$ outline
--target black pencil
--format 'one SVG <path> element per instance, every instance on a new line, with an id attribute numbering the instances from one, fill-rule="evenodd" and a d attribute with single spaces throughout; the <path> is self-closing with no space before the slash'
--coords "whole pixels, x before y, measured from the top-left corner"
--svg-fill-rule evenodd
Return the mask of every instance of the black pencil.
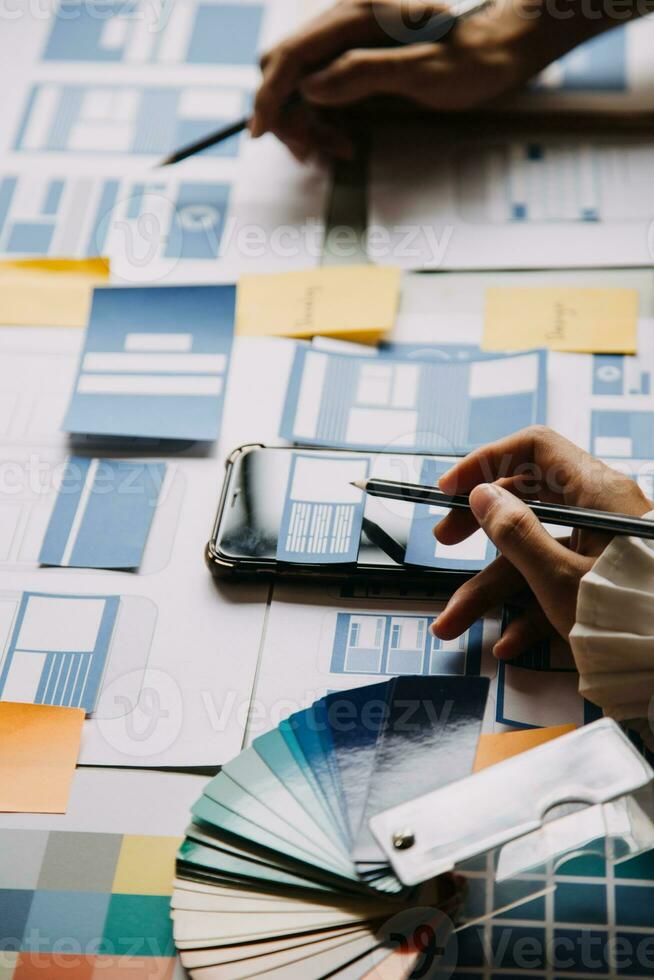
<path id="1" fill-rule="evenodd" d="M 250 116 L 245 116 L 195 142 L 174 151 L 159 162 L 158 166 L 166 166 L 175 164 L 242 132 L 249 126 Z M 437 15 L 431 22 L 429 26 L 429 31 L 434 40 L 441 40 L 460 21 L 481 11 L 492 4 L 493 0 L 459 0 L 452 8 Z M 300 103 L 302 99 L 300 93 L 293 93 L 286 102 L 282 111 L 287 111 Z M 421 34 L 419 41 L 423 42 L 427 39 Z"/>
<path id="2" fill-rule="evenodd" d="M 590 529 L 616 535 L 631 535 L 642 538 L 654 539 L 654 521 L 625 515 L 567 505 L 528 500 L 524 502 L 540 520 L 550 524 L 583 529 Z M 465 494 L 449 495 L 436 488 L 383 479 L 372 478 L 365 481 L 357 481 L 352 484 L 369 495 L 381 498 L 463 510 L 470 509 L 469 497 Z"/>

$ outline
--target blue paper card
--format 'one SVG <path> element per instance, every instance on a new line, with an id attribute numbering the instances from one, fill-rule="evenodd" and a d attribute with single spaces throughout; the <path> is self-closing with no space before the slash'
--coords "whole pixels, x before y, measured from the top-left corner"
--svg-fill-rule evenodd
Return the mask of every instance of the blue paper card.
<path id="1" fill-rule="evenodd" d="M 485 567 L 493 560 L 496 554 L 496 548 L 480 529 L 464 541 L 454 546 L 445 546 L 440 544 L 433 535 L 433 529 L 448 513 L 447 508 L 430 506 L 425 504 L 415 504 L 409 532 L 405 560 L 407 564 L 446 570 L 451 569 L 477 571 Z M 452 466 L 451 462 L 427 459 L 422 463 L 419 483 L 424 486 L 437 486 L 439 478 Z"/>
<path id="2" fill-rule="evenodd" d="M 353 481 L 366 479 L 370 462 L 365 458 L 345 458 L 295 453 L 292 458 L 277 548 L 277 559 L 289 562 L 332 564 L 357 562 L 365 503 L 365 494 L 349 484 Z"/>
<path id="3" fill-rule="evenodd" d="M 231 285 L 213 286 L 112 287 L 96 289 L 73 394 L 64 423 L 64 430 L 78 434 L 199 441 L 216 439 L 219 433 L 234 327 L 235 287 Z"/>
<path id="4" fill-rule="evenodd" d="M 62 595 L 26 592 L 22 595 L 4 664 L 0 676 L 0 700 L 83 708 L 89 714 L 94 708 L 104 670 L 119 605 L 119 596 Z"/>
<path id="5" fill-rule="evenodd" d="M 39 563 L 53 566 L 116 569 L 137 569 L 140 564 L 166 470 L 166 463 L 69 457 L 39 556 Z"/>
<path id="6" fill-rule="evenodd" d="M 432 360 L 365 356 L 325 352 L 306 345 L 297 345 L 280 430 L 281 437 L 298 444 L 373 451 L 382 450 L 466 454 L 477 447 L 507 435 L 519 428 L 546 421 L 546 351 L 533 351 L 497 357 L 480 357 L 442 362 Z"/>

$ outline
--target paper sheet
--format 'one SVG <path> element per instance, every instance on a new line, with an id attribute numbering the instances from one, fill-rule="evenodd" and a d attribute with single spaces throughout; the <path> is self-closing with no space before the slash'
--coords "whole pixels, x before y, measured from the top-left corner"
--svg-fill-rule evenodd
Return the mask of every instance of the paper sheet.
<path id="1" fill-rule="evenodd" d="M 351 449 L 464 454 L 476 447 L 546 418 L 546 351 L 531 351 L 509 357 L 485 357 L 446 362 L 328 353 L 298 342 L 279 434 L 291 442 Z"/>
<path id="2" fill-rule="evenodd" d="M 0 701 L 0 812 L 13 812 L 66 813 L 71 783 L 77 761 L 85 712 L 77 708 L 55 707 L 44 704 L 13 703 L 9 701 Z"/>
<path id="3" fill-rule="evenodd" d="M 574 730 L 575 726 L 570 724 L 512 732 L 496 733 L 483 733 L 480 737 L 473 771 L 476 772 L 505 760 L 560 736 Z"/>
<path id="4" fill-rule="evenodd" d="M 3 940 L 11 939 L 10 952 L 2 952 L 3 972 L 11 975 L 97 973 L 132 976 L 147 976 L 161 980 L 183 980 L 184 974 L 174 956 L 171 938 L 170 905 L 175 853 L 192 804 L 206 781 L 205 777 L 157 772 L 78 769 L 74 774 L 67 814 L 0 814 L 0 918 Z"/>
<path id="5" fill-rule="evenodd" d="M 166 472 L 165 463 L 71 457 L 67 461 L 39 555 L 40 564 L 67 567 L 119 569 L 136 569 L 140 565 Z"/>
<path id="6" fill-rule="evenodd" d="M 279 721 L 325 694 L 383 681 L 400 674 L 437 675 L 481 675 L 493 678 L 498 664 L 489 652 L 499 635 L 499 623 L 492 617 L 473 625 L 463 636 L 451 641 L 438 640 L 429 634 L 429 626 L 442 607 L 436 594 L 409 596 L 404 588 L 378 590 L 362 585 L 353 589 L 342 589 L 334 585 L 319 590 L 276 585 L 268 618 L 248 729 L 248 741 L 277 725 Z M 487 710 L 488 730 L 493 730 L 494 696 L 492 692 Z"/>
<path id="7" fill-rule="evenodd" d="M 651 222 L 641 205 L 652 196 L 654 148 L 646 139 L 631 137 L 603 137 L 565 132 L 551 137 L 525 130 L 524 137 L 481 136 L 476 139 L 451 138 L 445 141 L 419 125 L 402 132 L 386 128 L 375 136 L 371 171 L 368 250 L 369 259 L 385 264 L 391 262 L 407 269 L 516 269 L 633 266 L 652 266 Z M 413 151 L 405 152 L 409 140 Z"/>
<path id="8" fill-rule="evenodd" d="M 334 266 L 268 276 L 245 276 L 239 280 L 237 298 L 237 332 L 243 335 L 256 336 L 276 335 L 303 338 L 322 335 L 362 342 L 375 343 L 391 330 L 394 324 L 399 301 L 400 275 L 398 268 L 365 266 Z"/>
<path id="9" fill-rule="evenodd" d="M 118 595 L 120 607 L 95 710 L 86 723 L 80 762 L 112 765 L 214 765 L 233 756 L 241 748 L 268 594 L 267 585 L 215 587 L 204 561 L 204 551 L 211 529 L 221 478 L 220 461 L 240 436 L 258 435 L 260 419 L 275 428 L 266 397 L 250 403 L 247 383 L 231 406 L 232 422 L 224 444 L 196 454 L 187 452 L 167 459 L 167 470 L 138 573 L 39 567 L 38 558 L 69 450 L 59 428 L 75 375 L 81 332 L 61 329 L 4 328 L 0 330 L 0 401 L 5 425 L 0 467 L 15 477 L 0 493 L 0 649 L 6 651 L 23 592 L 38 592 L 65 596 Z M 259 360 L 254 350 L 242 363 L 239 375 L 249 379 Z M 259 341 L 284 348 L 287 341 Z"/>
<path id="10" fill-rule="evenodd" d="M 0 261 L 0 324 L 76 327 L 85 326 L 88 320 L 93 288 L 106 283 L 109 278 L 109 260 L 104 258 L 74 259 L 33 259 Z"/>
<path id="11" fill-rule="evenodd" d="M 64 424 L 66 431 L 78 434 L 198 441 L 216 439 L 219 432 L 233 337 L 235 288 L 227 285 L 154 288 L 105 288 L 95 292 L 77 378 Z"/>
<path id="12" fill-rule="evenodd" d="M 114 635 L 120 604 L 119 596 L 58 594 L 23 592 L 20 598 L 8 643 L 1 644 L 6 651 L 0 674 L 0 698 L 6 701 L 82 708 L 89 715 L 95 708 Z M 14 615 L 13 604 L 8 595 L 0 599 L 4 628 Z"/>
<path id="13" fill-rule="evenodd" d="M 530 287 L 492 287 L 486 290 L 486 299 L 482 348 L 489 351 L 507 351 L 544 347 L 551 350 L 593 353 L 636 354 L 639 295 L 636 290 L 614 288 Z"/>

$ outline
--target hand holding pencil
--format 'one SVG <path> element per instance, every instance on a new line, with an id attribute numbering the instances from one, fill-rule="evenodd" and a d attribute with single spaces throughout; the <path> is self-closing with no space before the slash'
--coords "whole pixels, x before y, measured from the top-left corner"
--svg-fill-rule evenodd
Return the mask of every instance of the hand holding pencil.
<path id="1" fill-rule="evenodd" d="M 575 622 L 580 581 L 610 541 L 610 536 L 596 531 L 574 530 L 567 541 L 554 540 L 522 498 L 546 501 L 640 517 L 654 509 L 654 503 L 645 496 L 634 481 L 597 460 L 555 432 L 543 427 L 532 427 L 476 451 L 456 464 L 439 482 L 439 488 L 449 494 L 469 493 L 470 510 L 454 510 L 436 526 L 435 534 L 442 544 L 456 544 L 481 527 L 501 552 L 494 562 L 464 585 L 452 597 L 432 628 L 435 635 L 447 640 L 462 634 L 475 620 L 494 607 L 516 599 L 523 604 L 522 614 L 510 623 L 493 651 L 501 659 L 512 659 L 546 637 L 558 633 L 566 640 Z"/>

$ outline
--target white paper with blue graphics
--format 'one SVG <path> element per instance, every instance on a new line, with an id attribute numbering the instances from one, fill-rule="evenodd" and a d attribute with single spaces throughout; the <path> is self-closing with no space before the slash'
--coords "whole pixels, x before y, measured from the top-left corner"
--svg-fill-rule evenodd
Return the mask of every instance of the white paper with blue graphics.
<path id="1" fill-rule="evenodd" d="M 247 397 L 236 398 L 227 414 L 226 444 L 195 445 L 165 459 L 148 457 L 147 466 L 166 467 L 137 571 L 40 566 L 39 559 L 69 466 L 71 453 L 60 427 L 76 374 L 82 331 L 22 327 L 0 329 L 0 575 L 0 675 L 21 700 L 44 698 L 51 702 L 83 698 L 82 707 L 94 702 L 84 727 L 80 759 L 84 764 L 160 766 L 215 765 L 235 756 L 241 747 L 266 609 L 267 586 L 216 587 L 206 569 L 203 556 L 221 480 L 220 458 L 235 444 L 239 425 L 255 429 L 257 418 L 264 421 L 269 407 L 265 399 L 249 407 Z M 117 602 L 112 630 L 98 638 L 99 606 L 114 596 Z M 68 538 L 72 555 L 85 530 L 85 515 L 78 506 Z M 238 357 L 237 376 L 251 383 L 257 372 L 257 358 Z M 42 633 L 15 631 L 21 605 L 27 609 L 26 625 L 43 624 Z M 82 673 L 93 662 L 97 671 L 105 658 L 95 695 L 96 672 Z M 262 369 L 276 363 L 271 353 Z M 104 549 L 109 545 L 105 532 L 100 540 Z M 237 390 L 249 393 L 242 379 Z M 94 518 L 87 530 L 99 530 Z M 115 473 L 104 484 L 115 485 Z M 88 616 L 84 627 L 79 609 Z"/>
<path id="2" fill-rule="evenodd" d="M 428 587 L 413 595 L 403 587 L 386 586 L 380 589 L 360 583 L 350 587 L 329 586 L 320 588 L 275 585 L 262 648 L 247 734 L 248 741 L 278 725 L 280 721 L 328 693 L 387 680 L 396 674 L 496 676 L 497 664 L 491 654 L 492 643 L 499 637 L 499 620 L 492 616 L 476 623 L 460 637 L 450 641 L 439 640 L 430 634 L 429 625 L 443 606 L 442 599 Z M 485 720 L 486 731 L 494 729 L 494 697 L 491 689 Z"/>
<path id="3" fill-rule="evenodd" d="M 0 700 L 80 707 L 90 714 L 94 709 L 118 612 L 119 596 L 78 596 L 25 592 L 20 598 L 0 675 Z M 0 597 L 0 609 L 3 620 L 14 609 L 10 597 Z"/>
<path id="4" fill-rule="evenodd" d="M 310 13 L 297 0 L 157 0 L 147 4 L 138 0 L 60 0 L 44 11 L 24 11 L 7 21 L 0 40 L 0 85 L 12 93 L 0 120 L 0 256 L 110 256 L 116 282 L 231 282 L 241 273 L 303 267 L 317 263 L 321 254 L 328 173 L 319 165 L 301 166 L 272 138 L 253 141 L 244 133 L 185 162 L 184 169 L 153 167 L 166 154 L 248 114 L 258 78 L 258 54 Z"/>
<path id="5" fill-rule="evenodd" d="M 368 450 L 407 450 L 438 453 L 465 454 L 478 446 L 546 418 L 546 351 L 537 351 L 496 358 L 485 357 L 458 362 L 413 361 L 324 352 L 299 343 L 292 368 L 280 431 L 281 436 L 297 444 Z"/>
<path id="6" fill-rule="evenodd" d="M 371 167 L 368 254 L 372 261 L 389 262 L 416 269 L 477 269 L 651 266 L 654 250 L 650 217 L 643 203 L 654 194 L 654 145 L 644 137 L 596 137 L 568 132 L 547 137 L 525 130 L 524 137 L 482 136 L 475 139 L 454 138 L 444 141 L 418 126 L 400 134 L 392 128 L 376 134 Z M 409 140 L 413 152 L 404 152 Z"/>
<path id="7" fill-rule="evenodd" d="M 364 459 L 322 456 L 318 457 L 295 453 L 291 462 L 289 477 L 277 546 L 277 560 L 296 563 L 327 564 L 355 563 L 358 556 L 364 510 L 366 501 L 363 493 L 350 484 L 367 478 L 370 461 Z"/>
<path id="8" fill-rule="evenodd" d="M 64 426 L 71 433 L 124 437 L 181 440 L 212 440 L 218 437 L 233 337 L 235 302 L 235 286 L 170 286 L 162 287 L 99 288 L 95 292 L 77 378 Z"/>

